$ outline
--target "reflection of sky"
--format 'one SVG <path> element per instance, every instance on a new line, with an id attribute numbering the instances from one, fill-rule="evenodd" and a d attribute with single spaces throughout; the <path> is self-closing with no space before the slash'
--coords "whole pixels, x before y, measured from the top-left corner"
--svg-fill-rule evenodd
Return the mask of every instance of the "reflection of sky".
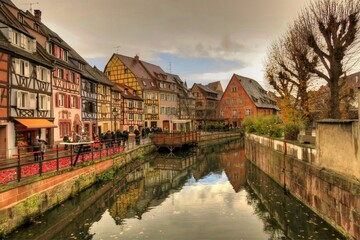
<path id="1" fill-rule="evenodd" d="M 124 224 L 120 226 L 115 225 L 114 221 L 108 211 L 104 213 L 101 219 L 90 228 L 90 233 L 95 233 L 94 239 L 204 239 L 268 239 L 268 237 L 263 231 L 263 224 L 253 212 L 253 208 L 247 204 L 246 195 L 247 193 L 243 190 L 236 194 L 231 185 L 227 180 L 226 176 L 223 172 L 221 175 L 217 174 L 212 174 L 196 182 L 190 179 L 180 192 L 173 193 L 160 205 L 143 214 L 141 220 L 135 219 L 128 219 L 124 220 Z"/>

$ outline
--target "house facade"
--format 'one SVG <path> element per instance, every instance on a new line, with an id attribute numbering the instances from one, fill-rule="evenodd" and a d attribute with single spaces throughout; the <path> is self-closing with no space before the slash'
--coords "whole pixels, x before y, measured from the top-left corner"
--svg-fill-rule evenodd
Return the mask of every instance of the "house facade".
<path id="1" fill-rule="evenodd" d="M 110 130 L 110 131 L 114 131 L 115 126 L 113 124 L 114 118 L 112 106 L 112 89 L 114 85 L 105 75 L 105 74 L 95 67 L 93 67 L 95 78 L 97 78 L 99 82 L 98 84 L 97 95 L 97 123 L 98 128 L 97 132 L 99 135 L 105 133 Z"/>
<path id="2" fill-rule="evenodd" d="M 51 62 L 44 58 L 41 54 L 41 46 L 36 44 L 36 39 L 32 36 L 27 31 L 9 9 L 2 7 L 0 10 L 0 40 L 2 43 L 0 50 L 2 74 L 1 79 L 2 84 L 1 95 L 1 105 L 3 109 L 6 105 L 6 112 L 4 108 L 1 115 L 3 125 L 0 129 L 0 136 L 3 140 L 2 144 L 3 148 L 0 151 L 1 157 L 8 157 L 17 153 L 16 147 L 21 146 L 23 151 L 33 151 L 32 146 L 38 137 L 49 141 L 53 138 L 52 129 L 56 127 L 53 123 L 53 113 L 51 107 L 52 84 L 51 73 L 52 67 Z"/>
<path id="3" fill-rule="evenodd" d="M 231 79 L 224 92 L 218 106 L 217 111 L 219 118 L 223 119 L 225 123 L 231 126 L 236 127 L 240 126 L 241 122 L 246 116 L 271 115 L 276 114 L 279 109 L 276 105 L 276 103 L 269 95 L 261 86 L 258 82 L 252 79 L 234 74 Z"/>
<path id="4" fill-rule="evenodd" d="M 207 86 L 200 84 L 195 83 L 192 87 L 191 90 L 196 99 L 195 107 L 196 111 L 195 112 L 196 126 L 198 129 L 202 129 L 207 125 L 211 124 L 215 124 L 218 120 L 216 113 L 216 111 L 219 101 L 220 97 L 220 93 L 216 91 L 211 89 Z"/>
<path id="5" fill-rule="evenodd" d="M 151 71 L 155 68 L 157 72 L 160 72 L 159 67 L 142 61 L 136 55 L 134 58 L 121 55 L 117 54 L 113 54 L 106 66 L 104 71 L 106 75 L 112 82 L 117 83 L 123 84 L 131 88 L 135 91 L 136 96 L 143 99 L 144 118 L 143 119 L 144 124 L 143 127 L 156 127 L 160 126 L 159 109 L 159 89 L 156 81 L 152 75 Z M 146 69 L 146 65 L 148 68 L 152 69 Z M 164 72 L 161 70 L 162 74 Z"/>
<path id="6" fill-rule="evenodd" d="M 144 113 L 143 106 L 144 106 L 143 102 L 144 100 L 136 95 L 136 91 L 128 86 L 121 84 L 115 84 L 120 89 L 121 93 L 122 102 L 121 109 L 121 113 L 120 120 L 121 118 L 121 123 L 120 127 L 122 131 L 126 130 L 127 131 L 132 132 L 136 129 L 141 131 L 143 128 L 143 117 Z"/>

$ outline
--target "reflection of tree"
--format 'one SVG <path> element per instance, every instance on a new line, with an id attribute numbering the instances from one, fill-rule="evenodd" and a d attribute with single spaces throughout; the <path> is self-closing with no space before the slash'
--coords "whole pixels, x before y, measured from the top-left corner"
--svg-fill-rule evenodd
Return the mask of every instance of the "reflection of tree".
<path id="1" fill-rule="evenodd" d="M 247 192 L 247 198 L 248 204 L 252 206 L 256 215 L 264 222 L 264 231 L 270 235 L 270 239 L 345 239 L 339 234 L 333 228 L 325 223 L 313 212 L 300 203 L 299 201 L 291 196 L 284 194 L 283 188 L 282 188 L 259 169 L 248 161 L 246 165 L 246 176 L 247 180 L 245 185 L 245 189 Z"/>

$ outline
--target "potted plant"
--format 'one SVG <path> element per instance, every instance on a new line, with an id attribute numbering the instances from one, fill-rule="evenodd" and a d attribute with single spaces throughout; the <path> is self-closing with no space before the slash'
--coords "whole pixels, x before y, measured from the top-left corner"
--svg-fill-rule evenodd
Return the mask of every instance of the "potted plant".
<path id="1" fill-rule="evenodd" d="M 300 131 L 300 129 L 299 125 L 293 123 L 291 124 L 285 124 L 284 127 L 284 136 L 285 140 L 297 140 L 298 135 Z"/>

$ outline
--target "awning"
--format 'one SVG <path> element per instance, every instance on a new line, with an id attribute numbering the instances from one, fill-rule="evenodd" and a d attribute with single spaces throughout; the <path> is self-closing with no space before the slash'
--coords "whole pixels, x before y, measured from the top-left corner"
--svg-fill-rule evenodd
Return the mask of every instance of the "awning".
<path id="1" fill-rule="evenodd" d="M 46 119 L 23 119 L 15 118 L 15 120 L 26 127 L 26 129 L 30 130 L 32 129 L 49 128 L 54 128 L 58 127 Z"/>

